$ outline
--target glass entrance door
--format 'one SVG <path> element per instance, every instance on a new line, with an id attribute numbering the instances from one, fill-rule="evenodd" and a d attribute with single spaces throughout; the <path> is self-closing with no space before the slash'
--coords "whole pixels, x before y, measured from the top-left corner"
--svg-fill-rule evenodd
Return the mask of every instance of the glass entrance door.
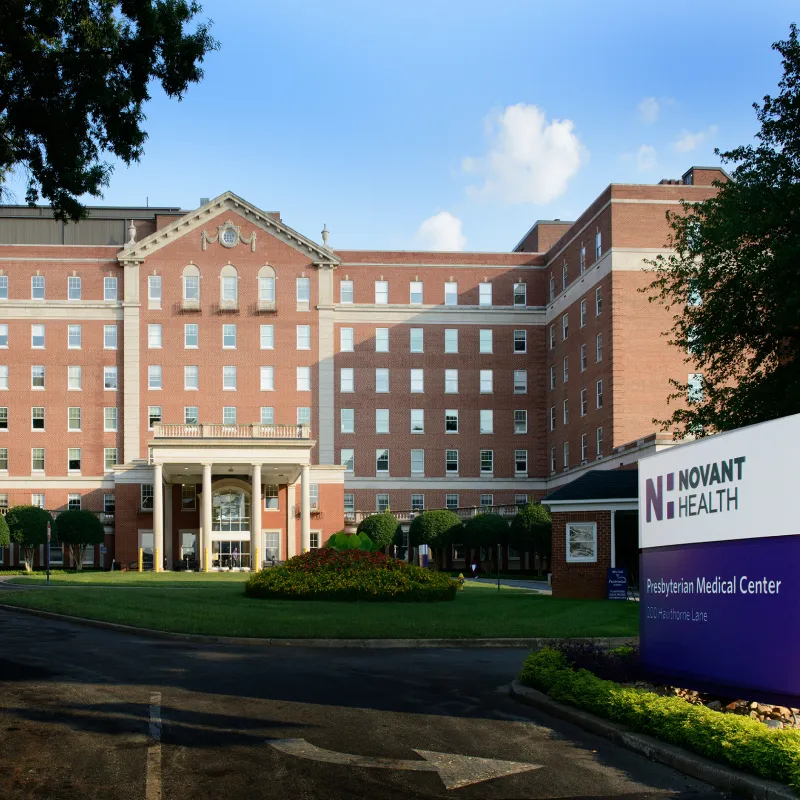
<path id="1" fill-rule="evenodd" d="M 229 541 L 212 540 L 212 567 L 219 569 L 250 569 L 250 543 L 249 539 Z"/>

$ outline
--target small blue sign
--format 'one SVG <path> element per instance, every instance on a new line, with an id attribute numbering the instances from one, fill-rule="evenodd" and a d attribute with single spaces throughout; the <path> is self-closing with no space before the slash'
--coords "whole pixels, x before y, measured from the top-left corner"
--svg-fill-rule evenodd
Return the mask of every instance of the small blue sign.
<path id="1" fill-rule="evenodd" d="M 628 595 L 627 590 L 627 571 L 623 568 L 608 568 L 607 573 L 607 599 L 612 600 L 627 600 Z"/>

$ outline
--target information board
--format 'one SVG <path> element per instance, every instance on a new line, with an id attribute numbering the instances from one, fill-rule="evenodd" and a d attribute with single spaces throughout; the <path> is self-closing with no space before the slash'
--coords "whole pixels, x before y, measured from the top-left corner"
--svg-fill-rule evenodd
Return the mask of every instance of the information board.
<path id="1" fill-rule="evenodd" d="M 627 585 L 627 571 L 623 568 L 608 568 L 607 573 L 607 599 L 612 600 L 627 600 L 628 596 Z"/>

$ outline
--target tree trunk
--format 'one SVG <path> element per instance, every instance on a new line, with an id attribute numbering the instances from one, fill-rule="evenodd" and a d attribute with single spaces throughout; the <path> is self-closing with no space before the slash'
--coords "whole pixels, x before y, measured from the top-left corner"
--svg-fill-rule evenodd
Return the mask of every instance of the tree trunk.
<path id="1" fill-rule="evenodd" d="M 82 571 L 83 561 L 84 544 L 70 544 L 69 546 L 74 568 L 78 571 Z"/>
<path id="2" fill-rule="evenodd" d="M 25 564 L 25 568 L 26 572 L 32 572 L 32 565 L 35 553 L 35 547 L 23 546 L 23 552 Z"/>

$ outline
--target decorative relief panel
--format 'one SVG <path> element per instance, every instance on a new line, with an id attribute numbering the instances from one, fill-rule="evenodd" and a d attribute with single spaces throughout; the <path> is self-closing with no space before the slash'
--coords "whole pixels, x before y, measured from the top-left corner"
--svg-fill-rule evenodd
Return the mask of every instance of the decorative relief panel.
<path id="1" fill-rule="evenodd" d="M 202 248 L 205 252 L 208 244 L 218 243 L 224 247 L 229 248 L 235 248 L 241 241 L 241 243 L 250 245 L 251 252 L 255 252 L 256 234 L 254 230 L 249 237 L 242 236 L 239 226 L 234 225 L 230 220 L 217 227 L 217 234 L 213 237 L 203 230 L 201 236 Z"/>

